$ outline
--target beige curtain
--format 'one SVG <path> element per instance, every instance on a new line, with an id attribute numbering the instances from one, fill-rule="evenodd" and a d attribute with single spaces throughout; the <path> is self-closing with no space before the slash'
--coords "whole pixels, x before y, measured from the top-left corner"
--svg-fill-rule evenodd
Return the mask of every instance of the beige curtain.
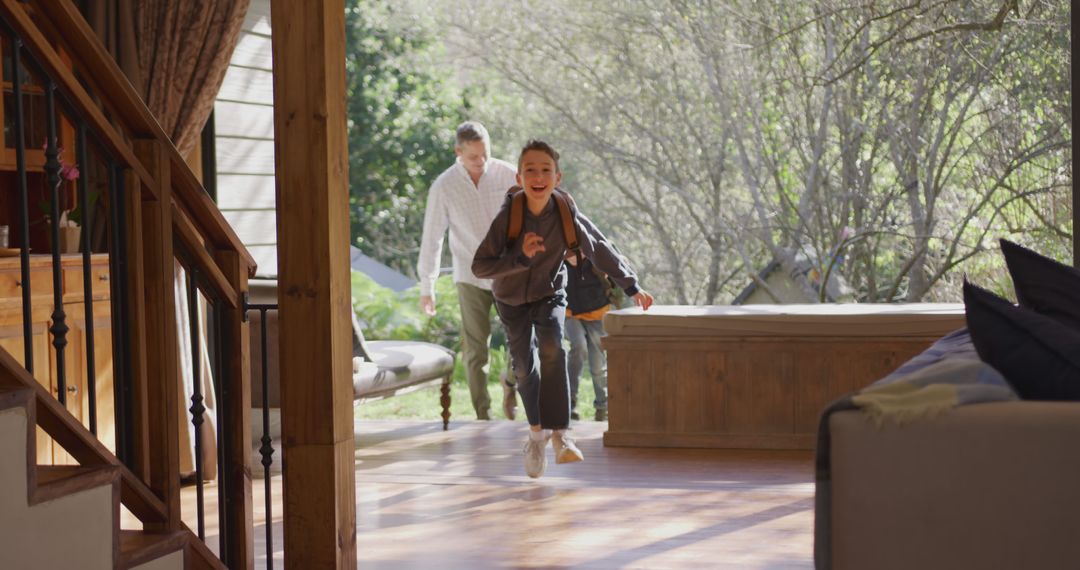
<path id="1" fill-rule="evenodd" d="M 217 467 L 217 437 L 216 396 L 207 341 L 207 306 L 200 294 L 198 301 L 199 313 L 199 335 L 197 351 L 193 347 L 190 330 L 191 322 L 185 271 L 178 262 L 173 265 L 176 276 L 174 283 L 175 306 L 178 334 L 179 393 L 177 415 L 181 423 L 178 433 L 180 452 L 180 473 L 184 475 L 195 473 L 195 429 L 190 408 L 196 382 L 195 373 L 195 358 L 199 360 L 199 373 L 198 382 L 205 409 L 201 426 L 202 467 L 205 480 L 216 479 Z"/>
<path id="2" fill-rule="evenodd" d="M 88 0 L 85 7 L 88 20 L 182 155 L 187 157 L 193 151 L 212 108 L 237 41 L 250 0 Z M 184 271 L 178 262 L 175 266 L 176 315 L 178 327 L 181 397 L 179 403 L 181 472 L 194 472 L 194 430 L 189 409 L 195 383 L 199 382 L 207 410 L 201 432 L 204 477 L 212 480 L 216 474 L 215 417 L 215 398 L 205 338 L 205 303 L 200 301 L 200 340 L 198 350 L 193 351 L 189 330 L 190 316 L 186 295 Z M 200 359 L 200 378 L 194 378 L 194 358 Z"/>
<path id="3" fill-rule="evenodd" d="M 194 148 L 212 108 L 232 55 L 250 0 L 87 0 L 86 13 L 90 22 L 157 119 L 182 156 L 188 156 Z"/>
<path id="4" fill-rule="evenodd" d="M 134 31 L 132 0 L 87 0 L 85 16 L 91 26 L 133 85 L 142 85 L 139 69 Z"/>

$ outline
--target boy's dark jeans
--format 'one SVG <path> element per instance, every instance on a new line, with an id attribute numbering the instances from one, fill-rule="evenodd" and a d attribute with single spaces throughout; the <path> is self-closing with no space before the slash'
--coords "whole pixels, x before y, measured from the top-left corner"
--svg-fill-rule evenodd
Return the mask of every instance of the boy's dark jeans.
<path id="1" fill-rule="evenodd" d="M 512 306 L 496 301 L 497 310 L 506 332 L 513 371 L 529 424 L 538 425 L 545 429 L 565 429 L 569 423 L 570 402 L 569 397 L 569 382 L 566 369 L 566 354 L 562 345 L 566 303 L 564 296 L 555 296 L 517 306 Z"/>

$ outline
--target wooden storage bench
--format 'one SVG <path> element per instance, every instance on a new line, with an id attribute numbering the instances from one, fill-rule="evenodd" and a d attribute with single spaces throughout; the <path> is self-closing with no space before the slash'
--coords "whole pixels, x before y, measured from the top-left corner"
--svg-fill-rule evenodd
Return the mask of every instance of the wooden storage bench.
<path id="1" fill-rule="evenodd" d="M 602 342 L 608 356 L 609 426 L 603 441 L 608 446 L 797 449 L 813 449 L 820 411 L 832 400 L 873 382 L 930 345 L 934 340 L 965 325 L 962 304 L 901 304 L 897 305 L 835 304 L 831 305 L 655 306 L 648 311 L 625 309 L 606 314 L 604 322 L 608 335 Z"/>

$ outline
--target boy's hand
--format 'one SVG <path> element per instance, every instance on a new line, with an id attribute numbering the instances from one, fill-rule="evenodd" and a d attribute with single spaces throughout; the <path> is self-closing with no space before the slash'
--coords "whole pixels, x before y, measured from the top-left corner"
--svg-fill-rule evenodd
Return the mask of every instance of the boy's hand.
<path id="1" fill-rule="evenodd" d="M 529 232 L 524 235 L 522 246 L 522 252 L 527 258 L 532 259 L 537 253 L 547 251 L 543 245 L 543 238 L 539 235 L 533 232 Z"/>
<path id="2" fill-rule="evenodd" d="M 636 306 L 640 307 L 644 310 L 648 310 L 653 303 L 653 296 L 644 290 L 641 290 L 632 297 Z"/>

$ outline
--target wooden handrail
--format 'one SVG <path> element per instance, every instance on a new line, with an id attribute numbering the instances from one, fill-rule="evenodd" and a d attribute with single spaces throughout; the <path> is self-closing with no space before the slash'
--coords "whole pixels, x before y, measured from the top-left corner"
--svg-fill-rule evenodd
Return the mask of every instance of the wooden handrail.
<path id="1" fill-rule="evenodd" d="M 205 249 L 192 223 L 185 213 L 173 203 L 173 225 L 176 235 L 182 242 L 186 251 L 190 254 L 190 260 L 203 275 L 215 293 L 227 302 L 230 308 L 236 309 L 240 307 L 239 295 L 229 282 Z"/>
<path id="2" fill-rule="evenodd" d="M 77 68 L 93 78 L 100 91 L 96 94 L 110 112 L 136 138 L 154 138 L 167 142 L 175 193 L 201 231 L 209 238 L 214 247 L 237 251 L 248 268 L 249 275 L 253 275 L 256 268 L 254 259 L 223 216 L 137 92 L 75 6 L 68 0 L 39 0 L 32 6 L 56 28 Z M 5 11 L 20 21 L 18 32 L 25 37 L 32 37 L 38 51 L 55 54 L 33 24 L 17 0 L 1 0 Z M 74 80 L 74 75 L 57 61 L 50 64 L 50 71 Z M 101 124 L 94 120 L 96 130 L 118 137 L 114 127 L 105 121 Z M 131 166 L 138 172 L 141 167 L 131 154 L 129 149 L 124 158 L 131 157 Z M 74 88 L 65 82 L 65 87 L 71 92 L 86 95 L 81 86 Z M 103 119 L 100 110 L 95 108 L 94 113 Z"/>
<path id="3" fill-rule="evenodd" d="M 114 456 L 92 433 L 75 418 L 5 350 L 0 347 L 0 386 L 16 388 L 26 388 L 33 391 L 36 402 L 37 425 L 41 428 L 82 465 L 109 465 L 118 467 L 121 471 L 121 501 L 143 523 L 159 523 L 166 519 L 165 506 L 143 482 Z"/>

